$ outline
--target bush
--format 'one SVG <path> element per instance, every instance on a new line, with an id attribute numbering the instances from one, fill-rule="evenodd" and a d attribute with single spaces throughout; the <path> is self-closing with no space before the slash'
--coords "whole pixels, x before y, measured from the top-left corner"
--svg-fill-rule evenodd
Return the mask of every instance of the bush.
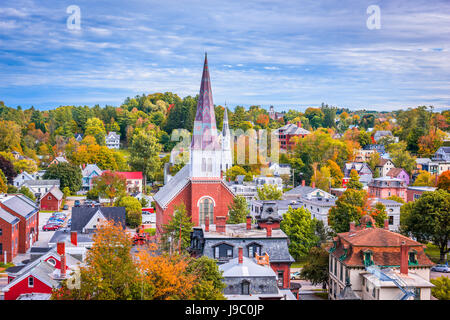
<path id="1" fill-rule="evenodd" d="M 127 211 L 126 220 L 127 220 L 126 222 L 129 226 L 131 228 L 136 228 L 141 225 L 142 221 L 142 212 L 140 211 L 132 210 L 128 212 Z"/>

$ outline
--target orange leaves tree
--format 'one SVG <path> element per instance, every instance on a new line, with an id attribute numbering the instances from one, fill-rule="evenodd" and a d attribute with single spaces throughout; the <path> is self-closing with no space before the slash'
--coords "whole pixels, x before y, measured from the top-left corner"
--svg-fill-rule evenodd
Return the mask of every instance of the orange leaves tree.
<path id="1" fill-rule="evenodd" d="M 104 171 L 101 175 L 93 179 L 93 189 L 98 192 L 99 195 L 104 196 L 110 199 L 110 204 L 113 205 L 114 198 L 126 194 L 126 178 L 123 176 L 114 172 L 108 171 Z"/>
<path id="2" fill-rule="evenodd" d="M 161 253 L 154 244 L 142 247 L 136 253 L 132 253 L 132 243 L 130 237 L 122 227 L 108 221 L 99 225 L 94 237 L 94 243 L 92 249 L 88 252 L 84 267 L 80 267 L 80 287 L 73 289 L 68 287 L 67 282 L 63 282 L 61 287 L 53 292 L 52 299 L 60 300 L 65 299 L 96 300 L 140 300 L 211 299 L 223 299 L 222 290 L 224 286 L 221 273 L 214 260 L 206 257 L 195 259 L 186 255 Z"/>
<path id="3" fill-rule="evenodd" d="M 440 189 L 446 190 L 446 191 L 450 192 L 450 170 L 448 170 L 444 172 L 438 177 L 437 183 L 437 187 Z"/>

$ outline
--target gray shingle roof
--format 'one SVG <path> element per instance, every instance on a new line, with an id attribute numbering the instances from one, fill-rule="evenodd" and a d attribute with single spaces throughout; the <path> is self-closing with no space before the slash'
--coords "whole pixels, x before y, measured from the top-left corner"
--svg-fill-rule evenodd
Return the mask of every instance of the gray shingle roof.
<path id="1" fill-rule="evenodd" d="M 6 211 L 2 208 L 0 208 L 0 218 L 12 225 L 17 224 L 15 223 L 19 222 L 19 219 Z"/>
<path id="2" fill-rule="evenodd" d="M 125 229 L 126 217 L 126 212 L 124 207 L 72 207 L 72 220 L 71 231 L 81 232 L 86 225 L 94 215 L 99 210 L 106 219 L 111 220 L 111 219 L 121 224 Z"/>
<path id="3" fill-rule="evenodd" d="M 285 191 L 285 195 L 293 195 L 301 197 L 305 196 L 310 193 L 317 189 L 309 186 L 302 186 L 300 185 L 286 192 Z"/>
<path id="4" fill-rule="evenodd" d="M 55 179 L 51 180 L 29 180 L 25 181 L 24 185 L 31 186 L 40 186 L 45 185 L 60 186 L 60 180 L 58 179 Z"/>
<path id="5" fill-rule="evenodd" d="M 186 164 L 181 170 L 177 172 L 175 176 L 165 185 L 154 195 L 154 200 L 164 209 L 170 201 L 188 184 L 189 180 L 190 164 Z"/>
<path id="6" fill-rule="evenodd" d="M 238 263 L 238 258 L 232 259 L 228 262 L 219 266 L 219 270 L 223 271 L 223 276 L 226 277 L 276 277 L 276 275 L 272 268 L 263 266 L 256 263 L 251 259 L 243 256 L 243 263 Z"/>
<path id="7" fill-rule="evenodd" d="M 53 195 L 57 200 L 61 200 L 62 199 L 64 195 L 60 189 L 56 186 L 53 186 L 47 193 L 43 195 L 41 199 L 43 198 L 49 193 L 53 194 Z"/>
<path id="8" fill-rule="evenodd" d="M 27 218 L 38 210 L 37 206 L 32 200 L 21 194 L 16 194 L 18 195 L 13 195 L 8 197 L 6 200 L 2 201 L 3 204 L 10 209 L 24 217 Z"/>

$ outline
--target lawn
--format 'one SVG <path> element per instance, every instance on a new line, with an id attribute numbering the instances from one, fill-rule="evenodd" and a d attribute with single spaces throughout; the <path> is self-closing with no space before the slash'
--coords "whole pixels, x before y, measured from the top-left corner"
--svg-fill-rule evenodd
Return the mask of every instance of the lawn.
<path id="1" fill-rule="evenodd" d="M 435 263 L 438 263 L 440 258 L 440 254 L 439 247 L 431 243 L 428 243 L 426 246 L 425 252 L 428 257 Z"/>
<path id="2" fill-rule="evenodd" d="M 144 229 L 144 232 L 148 233 L 152 236 L 156 234 L 156 229 L 150 228 L 146 229 Z"/>
<path id="3" fill-rule="evenodd" d="M 328 292 L 326 291 L 322 291 L 320 292 L 314 292 L 314 295 L 326 300 L 328 300 Z"/>
<path id="4" fill-rule="evenodd" d="M 293 263 L 292 262 L 291 268 L 301 268 L 305 265 L 306 261 L 306 257 L 305 259 L 300 259 L 300 260 Z"/>

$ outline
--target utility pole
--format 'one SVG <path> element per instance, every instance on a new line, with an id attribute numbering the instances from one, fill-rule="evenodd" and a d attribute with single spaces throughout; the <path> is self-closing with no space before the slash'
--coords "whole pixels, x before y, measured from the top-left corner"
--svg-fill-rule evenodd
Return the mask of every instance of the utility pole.
<path id="1" fill-rule="evenodd" d="M 178 246 L 179 254 L 181 254 L 181 228 L 182 222 L 180 221 L 179 236 L 179 244 Z"/>

